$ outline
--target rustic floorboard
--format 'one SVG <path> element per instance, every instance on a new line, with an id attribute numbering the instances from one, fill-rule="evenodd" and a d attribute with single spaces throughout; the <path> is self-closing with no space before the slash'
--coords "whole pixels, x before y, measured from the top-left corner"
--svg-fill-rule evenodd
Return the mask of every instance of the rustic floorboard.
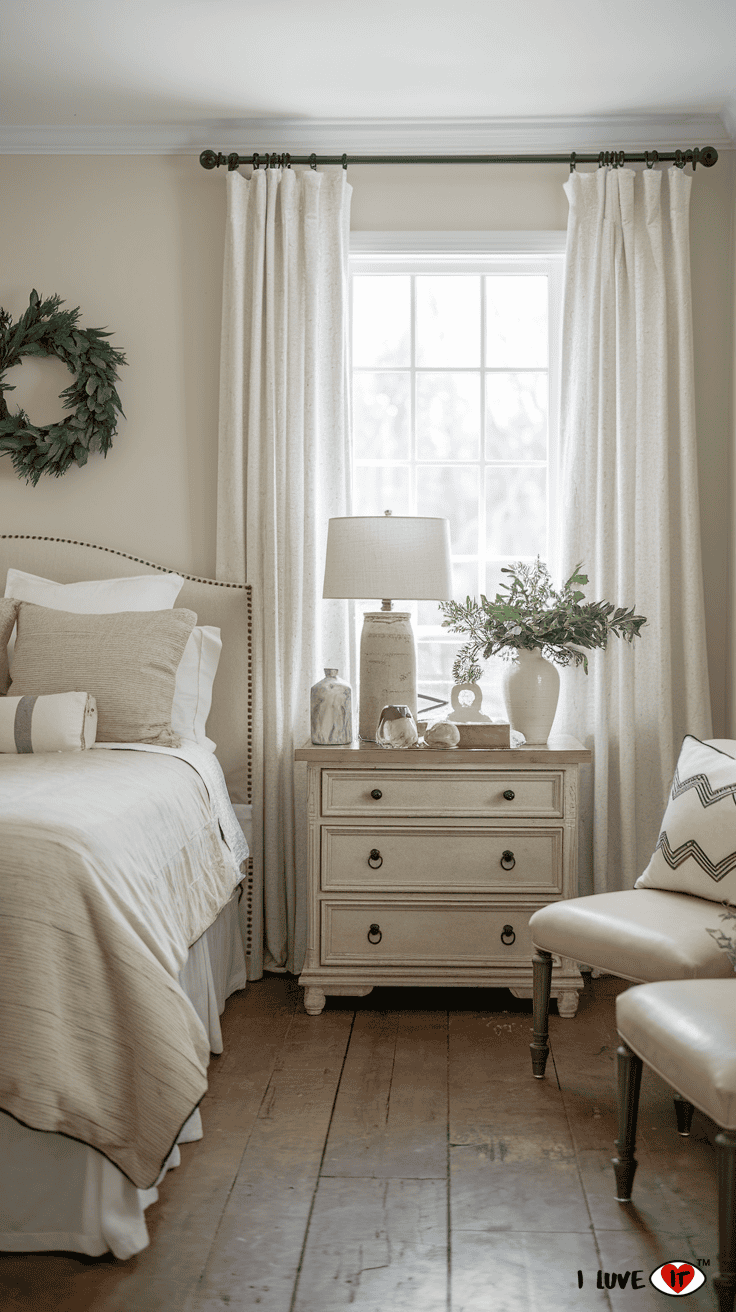
<path id="1" fill-rule="evenodd" d="M 357 1015 L 325 1153 L 322 1175 L 409 1179 L 414 1178 L 447 1178 L 447 1014 L 403 1010 L 396 1012 L 363 1011 Z"/>
<path id="2" fill-rule="evenodd" d="M 647 1281 L 657 1264 L 677 1258 L 700 1262 L 711 1277 L 717 1268 L 715 1126 L 697 1113 L 690 1138 L 677 1136 L 670 1089 L 646 1069 L 642 1084 L 633 1203 L 623 1206 L 614 1200 L 616 996 L 626 985 L 610 978 L 587 980 L 576 1019 L 550 1018 L 551 1054 L 545 1081 L 533 1080 L 530 1066 L 531 1004 L 500 990 L 378 989 L 364 999 L 332 998 L 320 1017 L 307 1017 L 295 979 L 269 975 L 229 1001 L 223 1020 L 225 1052 L 210 1064 L 210 1089 L 202 1107 L 205 1139 L 182 1147 L 182 1163 L 160 1186 L 160 1200 L 146 1214 L 152 1245 L 128 1263 L 60 1254 L 0 1254 L 0 1312 L 343 1312 L 589 1312 L 660 1308 L 662 1297 Z M 643 1271 L 646 1287 L 597 1288 L 598 1272 L 621 1275 Z M 692 1312 L 713 1312 L 716 1306 L 710 1280 L 687 1303 Z"/>
<path id="3" fill-rule="evenodd" d="M 446 1180 L 361 1178 L 321 1179 L 318 1189 L 293 1312 L 339 1312 L 348 1307 L 359 1312 L 446 1312 L 448 1274 Z"/>

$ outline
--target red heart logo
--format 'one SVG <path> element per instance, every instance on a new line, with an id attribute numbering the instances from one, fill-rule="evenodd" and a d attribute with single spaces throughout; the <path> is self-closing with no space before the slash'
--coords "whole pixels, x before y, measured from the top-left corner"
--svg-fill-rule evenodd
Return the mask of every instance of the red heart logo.
<path id="1" fill-rule="evenodd" d="M 677 1292 L 684 1290 L 694 1277 L 696 1271 L 691 1265 L 686 1263 L 676 1266 L 672 1262 L 660 1268 L 662 1279 L 668 1284 Z"/>

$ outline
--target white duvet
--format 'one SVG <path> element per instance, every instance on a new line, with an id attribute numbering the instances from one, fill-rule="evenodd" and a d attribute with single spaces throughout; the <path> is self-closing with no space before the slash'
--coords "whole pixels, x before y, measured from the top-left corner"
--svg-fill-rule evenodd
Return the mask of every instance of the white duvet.
<path id="1" fill-rule="evenodd" d="M 152 1184 L 182 1125 L 204 1094 L 209 1047 L 203 1028 L 176 980 L 190 946 L 213 922 L 240 879 L 244 841 L 226 796 L 218 763 L 201 748 L 130 750 L 0 757 L 0 1108 L 32 1128 L 66 1134 L 100 1150 L 141 1189 Z"/>

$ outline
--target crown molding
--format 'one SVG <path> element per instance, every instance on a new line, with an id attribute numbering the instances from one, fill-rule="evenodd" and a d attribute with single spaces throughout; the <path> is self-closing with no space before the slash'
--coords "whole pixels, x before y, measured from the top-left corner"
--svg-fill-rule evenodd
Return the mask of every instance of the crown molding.
<path id="1" fill-rule="evenodd" d="M 621 115 L 589 117 L 439 119 L 257 119 L 164 124 L 99 125 L 0 125 L 0 154 L 141 155 L 173 154 L 196 155 L 206 148 L 243 154 L 287 151 L 292 154 L 433 154 L 594 152 L 603 149 L 670 149 L 712 145 L 721 151 L 736 145 L 736 100 L 719 114 Z"/>

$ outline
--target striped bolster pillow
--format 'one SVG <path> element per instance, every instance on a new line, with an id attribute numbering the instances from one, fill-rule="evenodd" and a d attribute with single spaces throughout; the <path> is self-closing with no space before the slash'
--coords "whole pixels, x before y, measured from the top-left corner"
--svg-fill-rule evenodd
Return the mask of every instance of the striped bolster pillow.
<path id="1" fill-rule="evenodd" d="M 81 751 L 92 747 L 96 739 L 97 723 L 97 707 L 95 697 L 83 692 L 73 691 L 55 694 L 0 697 L 0 752 L 21 754 Z"/>

